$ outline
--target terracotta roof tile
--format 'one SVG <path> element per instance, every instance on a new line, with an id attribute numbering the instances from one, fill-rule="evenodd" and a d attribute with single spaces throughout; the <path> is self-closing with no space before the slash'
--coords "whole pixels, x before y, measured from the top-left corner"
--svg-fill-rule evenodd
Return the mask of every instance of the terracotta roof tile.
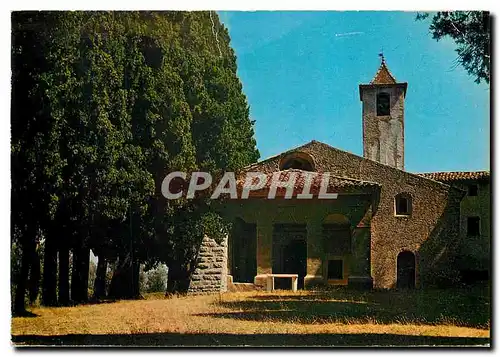
<path id="1" fill-rule="evenodd" d="M 490 178 L 490 171 L 462 171 L 460 172 L 440 172 L 420 173 L 417 175 L 437 181 L 444 182 L 456 181 L 461 180 L 481 180 Z"/>
<path id="2" fill-rule="evenodd" d="M 397 82 L 395 78 L 391 73 L 388 68 L 384 60 L 382 62 L 378 70 L 370 84 L 396 84 Z"/>
<path id="3" fill-rule="evenodd" d="M 314 156 L 316 161 L 316 167 L 319 172 L 335 171 L 337 175 L 344 176 L 344 175 L 340 169 L 334 165 L 330 165 L 328 157 L 338 155 L 345 155 L 356 162 L 361 161 L 369 162 L 377 167 L 381 170 L 386 170 L 388 175 L 392 173 L 400 175 L 401 170 L 393 167 L 382 164 L 349 152 L 333 147 L 330 145 L 314 140 L 301 146 L 300 146 L 271 157 L 250 165 L 244 168 L 244 172 L 259 172 L 268 174 L 274 172 L 279 171 L 279 162 L 280 158 L 294 152 L 306 152 Z M 421 174 L 404 171 L 405 175 L 409 175 L 416 178 L 417 177 L 424 179 L 430 179 L 429 174 Z M 432 179 L 437 184 L 449 187 L 448 183 L 439 181 Z M 451 187 L 461 192 L 463 192 L 452 185 Z"/>
<path id="4" fill-rule="evenodd" d="M 296 173 L 296 178 L 294 188 L 293 196 L 302 193 L 307 175 L 311 175 L 312 179 L 310 193 L 316 196 L 319 195 L 321 183 L 325 176 L 329 174 L 327 193 L 349 192 L 354 189 L 365 188 L 369 189 L 379 187 L 380 185 L 373 182 L 357 180 L 349 178 L 341 177 L 332 175 L 328 172 L 324 173 L 306 171 L 295 169 L 289 169 L 287 170 L 264 173 L 266 177 L 266 184 L 261 190 L 250 191 L 250 197 L 259 197 L 266 195 L 271 185 L 273 174 L 279 173 L 279 181 L 287 181 L 290 177 L 291 173 Z M 238 190 L 241 190 L 244 186 L 245 176 L 243 175 L 237 181 Z M 284 196 L 287 188 L 278 188 L 276 196 Z M 256 177 L 252 183 L 253 184 L 259 183 Z"/>

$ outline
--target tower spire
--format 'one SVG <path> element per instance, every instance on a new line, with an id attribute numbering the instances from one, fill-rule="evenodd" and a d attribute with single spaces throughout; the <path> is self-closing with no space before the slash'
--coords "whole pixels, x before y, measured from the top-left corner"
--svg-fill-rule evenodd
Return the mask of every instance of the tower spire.
<path id="1" fill-rule="evenodd" d="M 407 82 L 397 82 L 395 78 L 389 70 L 386 61 L 383 50 L 381 50 L 378 55 L 380 59 L 380 64 L 375 76 L 369 84 L 360 84 L 359 88 L 360 94 L 360 99 L 363 104 L 362 114 L 363 116 L 363 155 L 364 157 L 398 169 L 404 170 L 404 118 L 405 96 L 407 88 Z"/>
<path id="2" fill-rule="evenodd" d="M 388 69 L 383 51 L 382 51 L 378 54 L 381 59 L 381 63 L 379 68 L 372 81 L 371 80 L 371 84 L 396 84 L 397 82 L 395 78 Z"/>

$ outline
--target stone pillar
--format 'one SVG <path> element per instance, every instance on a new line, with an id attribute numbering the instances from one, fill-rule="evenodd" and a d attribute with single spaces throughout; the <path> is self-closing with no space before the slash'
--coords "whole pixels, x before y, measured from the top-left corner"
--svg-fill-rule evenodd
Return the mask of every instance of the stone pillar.
<path id="1" fill-rule="evenodd" d="M 371 248 L 371 230 L 370 226 L 361 224 L 353 229 L 351 243 L 351 256 L 349 269 L 348 286 L 357 288 L 370 289 L 373 287 L 373 280 L 371 276 L 370 250 Z"/>
<path id="2" fill-rule="evenodd" d="M 265 220 L 259 220 L 257 223 L 257 250 L 256 254 L 257 266 L 257 274 L 254 279 L 254 285 L 265 286 L 266 284 L 266 274 L 272 273 L 272 246 L 273 226 L 272 222 Z"/>
<path id="3" fill-rule="evenodd" d="M 305 288 L 310 287 L 316 284 L 324 284 L 325 282 L 323 275 L 323 253 L 324 249 L 322 227 L 322 221 L 310 220 L 307 225 L 307 274 L 304 279 L 304 284 Z"/>
<path id="4" fill-rule="evenodd" d="M 223 292 L 227 291 L 227 237 L 219 244 L 213 239 L 206 236 L 203 239 L 199 252 L 197 266 L 191 277 L 191 280 L 188 292 L 191 293 L 202 293 Z"/>

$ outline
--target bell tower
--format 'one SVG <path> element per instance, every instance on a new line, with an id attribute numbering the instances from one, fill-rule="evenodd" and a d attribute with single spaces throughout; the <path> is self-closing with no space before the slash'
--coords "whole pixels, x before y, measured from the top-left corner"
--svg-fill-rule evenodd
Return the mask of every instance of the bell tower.
<path id="1" fill-rule="evenodd" d="M 363 137 L 363 157 L 403 170 L 404 170 L 404 106 L 407 87 L 407 83 L 398 83 L 388 68 L 383 54 L 381 52 L 381 64 L 372 81 L 368 84 L 360 84 L 359 88 L 362 105 Z"/>

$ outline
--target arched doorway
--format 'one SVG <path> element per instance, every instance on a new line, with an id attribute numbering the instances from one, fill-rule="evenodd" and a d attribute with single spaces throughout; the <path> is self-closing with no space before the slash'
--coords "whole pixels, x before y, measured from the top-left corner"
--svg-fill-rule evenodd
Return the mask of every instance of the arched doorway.
<path id="1" fill-rule="evenodd" d="M 397 288 L 415 288 L 415 256 L 412 252 L 408 251 L 404 251 L 398 254 L 397 261 Z"/>

